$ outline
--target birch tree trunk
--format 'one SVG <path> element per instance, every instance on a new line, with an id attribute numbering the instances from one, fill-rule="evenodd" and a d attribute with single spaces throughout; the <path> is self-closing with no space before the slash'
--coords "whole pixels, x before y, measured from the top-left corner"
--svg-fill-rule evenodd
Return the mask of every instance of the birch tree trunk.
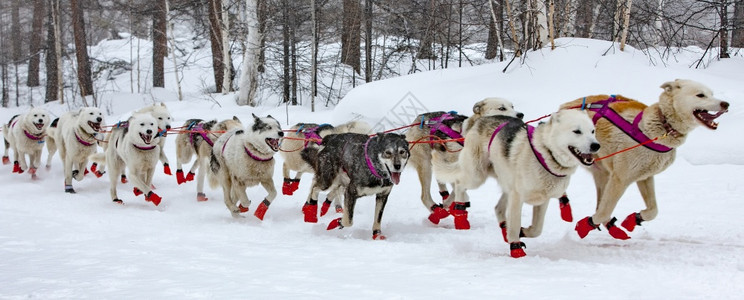
<path id="1" fill-rule="evenodd" d="M 61 15 L 60 0 L 52 0 L 52 7 L 53 27 L 55 38 L 55 47 L 57 79 L 57 89 L 58 99 L 60 100 L 60 104 L 64 104 L 64 91 L 63 72 L 62 49 L 61 22 Z"/>
<path id="2" fill-rule="evenodd" d="M 664 0 L 658 0 L 658 5 L 656 11 L 656 15 L 654 18 L 654 25 L 655 33 L 653 34 L 654 40 L 654 45 L 659 46 L 663 39 L 662 33 L 663 31 L 663 27 L 662 18 L 663 12 Z"/>
<path id="3" fill-rule="evenodd" d="M 178 67 L 176 55 L 176 50 L 175 37 L 173 29 L 173 24 L 169 21 L 167 17 L 169 13 L 169 4 L 167 0 L 165 2 L 165 8 L 167 29 L 170 33 L 171 54 L 172 62 L 174 66 L 174 73 L 177 89 L 178 100 L 182 102 L 183 98 Z"/>
<path id="4" fill-rule="evenodd" d="M 492 19 L 493 29 L 497 44 L 498 44 L 498 54 L 500 58 L 499 60 L 502 61 L 504 55 L 503 48 L 504 48 L 501 34 L 503 27 L 503 18 L 501 17 L 503 13 L 503 6 L 501 6 L 497 15 L 494 3 L 495 0 L 489 0 L 489 6 Z M 493 51 L 493 56 L 489 55 L 490 51 L 487 51 L 486 59 L 491 59 L 496 57 L 496 51 Z M 489 39 L 489 46 L 491 43 Z"/>
<path id="5" fill-rule="evenodd" d="M 632 4 L 632 0 L 627 0 L 623 13 L 623 20 L 622 31 L 620 39 L 620 50 L 624 52 L 624 49 L 627 37 L 631 8 Z"/>
<path id="6" fill-rule="evenodd" d="M 318 35 L 318 24 L 317 11 L 316 0 L 311 0 L 311 22 L 312 30 L 311 53 L 311 112 L 315 112 L 315 101 L 317 94 L 317 69 Z"/>
<path id="7" fill-rule="evenodd" d="M 226 94 L 232 91 L 232 60 L 230 50 L 229 30 L 230 32 L 229 12 L 227 7 L 227 3 L 222 2 L 222 7 L 221 38 L 222 54 L 223 70 L 222 93 Z"/>
<path id="8" fill-rule="evenodd" d="M 515 27 L 514 18 L 509 0 L 504 0 L 504 2 L 506 9 L 507 16 L 509 21 L 509 25 L 511 32 L 512 37 L 512 41 L 514 45 L 515 56 L 520 58 L 521 54 L 521 50 L 519 42 L 517 36 L 516 28 Z"/>
<path id="9" fill-rule="evenodd" d="M 577 0 L 566 0 L 564 15 L 564 20 L 562 29 L 560 31 L 560 36 L 568 37 L 572 37 L 576 35 L 576 29 L 574 25 L 576 23 L 577 15 Z"/>
<path id="10" fill-rule="evenodd" d="M 719 58 L 729 58 L 730 56 L 728 52 L 728 18 L 728 0 L 720 0 L 720 25 L 719 34 L 720 46 L 721 50 L 720 51 Z"/>
<path id="11" fill-rule="evenodd" d="M 258 85 L 258 72 L 259 58 L 261 50 L 261 33 L 259 29 L 258 14 L 258 4 L 256 0 L 246 0 L 246 25 L 248 29 L 248 34 L 246 42 L 247 46 L 246 50 L 244 54 L 240 87 L 238 97 L 238 104 L 243 105 L 256 106 L 256 93 Z"/>
<path id="12" fill-rule="evenodd" d="M 554 15 L 555 9 L 554 0 L 549 0 L 549 5 L 548 20 L 548 31 L 551 48 L 551 51 L 555 49 L 554 37 L 555 39 L 554 20 Z"/>

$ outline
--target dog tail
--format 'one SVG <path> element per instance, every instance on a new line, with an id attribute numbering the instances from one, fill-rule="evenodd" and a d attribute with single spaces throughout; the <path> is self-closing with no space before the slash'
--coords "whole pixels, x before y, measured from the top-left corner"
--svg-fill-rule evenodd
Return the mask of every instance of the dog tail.
<path id="1" fill-rule="evenodd" d="M 5 139 L 5 137 L 8 133 L 9 135 L 9 130 L 8 125 L 4 124 L 3 125 L 2 129 L 4 137 L 4 139 L 3 137 L 5 149 L 9 149 L 10 147 L 10 145 L 6 137 Z"/>
<path id="2" fill-rule="evenodd" d="M 318 168 L 318 158 L 319 150 L 316 148 L 310 147 L 303 150 L 302 150 L 300 154 L 302 159 L 310 165 L 317 174 Z"/>
<path id="3" fill-rule="evenodd" d="M 102 165 L 106 163 L 106 157 L 105 153 L 101 152 L 96 153 L 92 154 L 88 157 L 90 161 L 100 164 L 102 164 Z"/>
<path id="4" fill-rule="evenodd" d="M 220 171 L 221 167 L 221 165 L 217 157 L 213 154 L 211 154 L 210 159 L 208 177 L 210 187 L 215 188 L 219 187 L 219 182 L 218 175 Z"/>

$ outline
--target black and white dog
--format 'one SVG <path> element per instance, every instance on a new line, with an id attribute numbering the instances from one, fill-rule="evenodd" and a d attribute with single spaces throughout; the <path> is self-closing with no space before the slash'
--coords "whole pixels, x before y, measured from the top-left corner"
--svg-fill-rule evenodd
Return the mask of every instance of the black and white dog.
<path id="1" fill-rule="evenodd" d="M 375 218 L 373 225 L 373 239 L 385 239 L 381 232 L 380 224 L 383 212 L 393 185 L 399 183 L 401 173 L 405 167 L 410 155 L 408 144 L 403 135 L 391 133 L 380 133 L 372 137 L 364 134 L 348 133 L 327 135 L 323 140 L 324 149 L 311 148 L 303 149 L 302 156 L 313 168 L 315 172 L 311 192 L 303 208 L 303 214 L 317 216 L 317 199 L 319 192 L 335 188 L 342 188 L 345 192 L 343 214 L 342 218 L 334 219 L 328 226 L 328 230 L 352 226 L 354 210 L 357 199 L 361 197 L 376 194 Z"/>

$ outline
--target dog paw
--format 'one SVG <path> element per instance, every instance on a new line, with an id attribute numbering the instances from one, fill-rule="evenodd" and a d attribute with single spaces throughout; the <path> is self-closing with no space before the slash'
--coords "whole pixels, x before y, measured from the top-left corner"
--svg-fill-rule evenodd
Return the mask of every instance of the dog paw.
<path id="1" fill-rule="evenodd" d="M 613 217 L 609 222 L 605 224 L 605 226 L 608 230 L 608 232 L 613 238 L 621 240 L 625 240 L 630 239 L 630 236 L 626 235 L 628 234 L 620 228 L 615 225 L 615 223 L 617 219 Z"/>
<path id="2" fill-rule="evenodd" d="M 263 220 L 266 213 L 269 207 L 270 203 L 265 198 L 257 208 L 255 212 L 254 211 L 254 216 L 261 220 Z"/>
<path id="3" fill-rule="evenodd" d="M 116 198 L 118 199 L 113 199 L 112 202 L 116 204 L 122 205 L 124 204 L 123 200 Z"/>
<path id="4" fill-rule="evenodd" d="M 151 191 L 146 195 L 145 199 L 146 201 L 151 202 L 156 206 L 158 206 L 161 202 L 162 198 L 154 192 Z"/>
<path id="5" fill-rule="evenodd" d="M 599 228 L 599 226 L 593 223 L 593 221 L 591 217 L 586 217 L 576 223 L 575 229 L 580 238 L 585 238 L 588 234 L 591 231 Z"/>
<path id="6" fill-rule="evenodd" d="M 328 211 L 332 203 L 333 202 L 327 199 L 323 202 L 323 203 L 320 210 L 320 215 L 321 217 L 325 215 Z"/>
<path id="7" fill-rule="evenodd" d="M 179 184 L 179 185 L 186 182 L 183 171 L 181 169 L 177 169 L 176 174 L 177 184 Z"/>
<path id="8" fill-rule="evenodd" d="M 168 175 L 172 175 L 171 170 L 168 163 L 164 163 L 163 165 L 164 169 L 164 174 Z"/>
<path id="9" fill-rule="evenodd" d="M 120 181 L 123 185 L 124 184 L 128 183 L 128 179 L 127 179 L 126 175 L 121 175 Z"/>
<path id="10" fill-rule="evenodd" d="M 96 172 L 97 170 L 97 168 L 98 164 L 96 163 L 92 163 L 90 169 L 91 172 Z"/>
<path id="11" fill-rule="evenodd" d="M 133 194 L 136 196 L 142 195 L 144 193 L 141 190 L 136 187 L 134 187 L 133 190 Z"/>
<path id="12" fill-rule="evenodd" d="M 66 185 L 65 188 L 65 193 L 75 194 L 76 192 L 71 185 Z"/>
<path id="13" fill-rule="evenodd" d="M 512 242 L 514 243 L 510 243 L 510 254 L 512 258 L 518 258 L 526 256 L 526 254 L 523 248 L 526 248 L 526 245 L 522 242 Z"/>
<path id="14" fill-rule="evenodd" d="M 292 184 L 292 180 L 288 178 L 284 178 L 283 184 L 282 187 L 282 194 L 285 195 L 293 195 Z"/>
<path id="15" fill-rule="evenodd" d="M 186 182 L 193 181 L 195 176 L 195 173 L 190 172 L 186 174 L 185 180 Z"/>
<path id="16" fill-rule="evenodd" d="M 339 229 L 343 228 L 343 225 L 341 223 L 341 218 L 337 218 L 337 219 L 332 220 L 327 227 L 327 230 L 332 230 L 337 228 Z"/>
<path id="17" fill-rule="evenodd" d="M 432 223 L 436 225 L 437 224 L 443 219 L 449 216 L 451 214 L 445 210 L 441 204 L 437 204 L 433 206 L 432 206 L 430 215 L 428 216 L 428 220 Z"/>
<path id="18" fill-rule="evenodd" d="M 311 203 L 305 203 L 302 208 L 302 210 L 304 217 L 304 222 L 309 223 L 316 223 L 318 222 L 317 211 L 318 210 L 317 205 L 317 201 L 315 200 L 311 200 Z"/>
<path id="19" fill-rule="evenodd" d="M 573 221 L 572 213 L 572 209 L 570 205 L 568 197 L 564 194 L 563 196 L 559 198 L 559 203 L 560 213 L 562 220 L 569 223 Z"/>
<path id="20" fill-rule="evenodd" d="M 208 201 L 208 199 L 204 193 L 197 193 L 197 201 L 200 202 Z"/>
<path id="21" fill-rule="evenodd" d="M 623 222 L 622 221 L 621 226 L 630 232 L 633 232 L 636 226 L 641 226 L 641 223 L 643 220 L 640 214 L 641 213 L 631 213 L 631 214 L 627 216 Z"/>
<path id="22" fill-rule="evenodd" d="M 246 207 L 241 204 L 239 204 L 238 208 L 240 213 L 245 213 L 249 211 L 249 207 Z"/>
<path id="23" fill-rule="evenodd" d="M 98 170 L 94 172 L 94 174 L 97 178 L 101 178 L 105 173 L 105 172 L 106 171 L 102 172 L 99 170 Z"/>
<path id="24" fill-rule="evenodd" d="M 386 236 L 382 234 L 380 230 L 374 230 L 373 233 L 373 240 L 386 240 Z"/>
<path id="25" fill-rule="evenodd" d="M 2 164 L 5 165 L 9 164 L 10 163 L 9 158 L 8 156 L 3 156 L 2 159 Z"/>

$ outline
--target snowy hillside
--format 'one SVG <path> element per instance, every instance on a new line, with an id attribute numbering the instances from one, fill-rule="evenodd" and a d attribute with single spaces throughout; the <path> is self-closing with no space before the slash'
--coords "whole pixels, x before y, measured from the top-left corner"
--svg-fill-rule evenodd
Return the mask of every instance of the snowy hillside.
<path id="1" fill-rule="evenodd" d="M 527 257 L 512 259 L 492 211 L 501 191 L 494 180 L 471 192 L 470 231 L 455 231 L 451 217 L 436 226 L 429 223 L 427 210 L 420 203 L 418 177 L 410 167 L 403 173 L 401 183 L 393 189 L 381 226 L 387 241 L 370 240 L 374 203 L 371 197 L 359 199 L 353 228 L 326 232 L 326 224 L 338 216 L 327 214 L 316 224 L 304 224 L 301 209 L 312 179 L 306 174 L 294 196 L 278 195 L 262 222 L 251 215 L 265 194 L 261 187 L 248 188 L 252 213 L 235 220 L 224 206 L 221 189 L 205 189 L 210 201 L 197 203 L 195 181 L 180 185 L 159 166 L 153 183 L 164 200 L 158 208 L 131 193 L 131 185 L 120 185 L 119 193 L 127 205 L 114 205 L 108 197 L 109 179 L 89 176 L 74 184 L 78 194 L 63 194 L 62 162 L 56 157 L 50 170 L 41 169 L 35 182 L 26 174 L 11 174 L 11 165 L 0 166 L 0 181 L 4 191 L 0 197 L 0 298 L 81 299 L 247 299 L 487 299 L 511 297 L 521 299 L 662 299 L 741 298 L 744 279 L 744 188 L 744 141 L 738 132 L 744 127 L 742 103 L 744 96 L 744 60 L 739 56 L 722 61 L 705 58 L 706 69 L 689 68 L 702 53 L 700 49 L 681 49 L 673 59 L 663 61 L 636 49 L 614 50 L 609 42 L 577 39 L 559 39 L 557 49 L 529 52 L 523 64 L 516 61 L 502 74 L 507 62 L 450 70 L 431 71 L 363 85 L 351 91 L 335 109 L 310 114 L 308 107 L 238 107 L 231 96 L 190 94 L 184 101 L 177 102 L 174 89 L 159 89 L 145 95 L 132 94 L 122 85 L 105 94 L 108 125 L 152 101 L 165 101 L 179 126 L 188 118 L 223 119 L 236 115 L 247 123 L 251 113 L 275 116 L 285 129 L 296 122 L 338 123 L 359 118 L 387 129 L 410 122 L 419 110 L 455 110 L 469 115 L 473 103 L 487 96 L 507 97 L 530 120 L 552 112 L 563 102 L 596 93 L 619 94 L 650 104 L 657 100 L 662 83 L 679 77 L 700 81 L 713 89 L 717 97 L 731 102 L 730 112 L 720 118 L 719 130 L 696 129 L 681 148 L 676 162 L 656 179 L 660 216 L 636 229 L 629 241 L 614 240 L 604 230 L 579 240 L 572 224 L 561 221 L 555 199 L 549 206 L 544 232 L 539 238 L 525 239 Z M 580 169 L 572 178 L 569 190 L 575 221 L 593 213 L 595 205 L 594 184 L 588 172 Z M 644 207 L 636 187 L 629 188 L 614 212 L 619 219 Z M 166 152 L 175 165 L 174 135 L 167 139 Z M 0 119 L 4 122 L 23 109 L 0 109 Z M 274 180 L 281 187 L 281 158 L 278 154 Z M 67 109 L 66 105 L 52 104 L 44 106 L 58 115 Z M 528 221 L 532 209 L 524 209 L 523 216 Z M 129 74 L 121 74 L 116 80 L 128 80 Z M 188 73 L 188 79 L 206 75 Z"/>

